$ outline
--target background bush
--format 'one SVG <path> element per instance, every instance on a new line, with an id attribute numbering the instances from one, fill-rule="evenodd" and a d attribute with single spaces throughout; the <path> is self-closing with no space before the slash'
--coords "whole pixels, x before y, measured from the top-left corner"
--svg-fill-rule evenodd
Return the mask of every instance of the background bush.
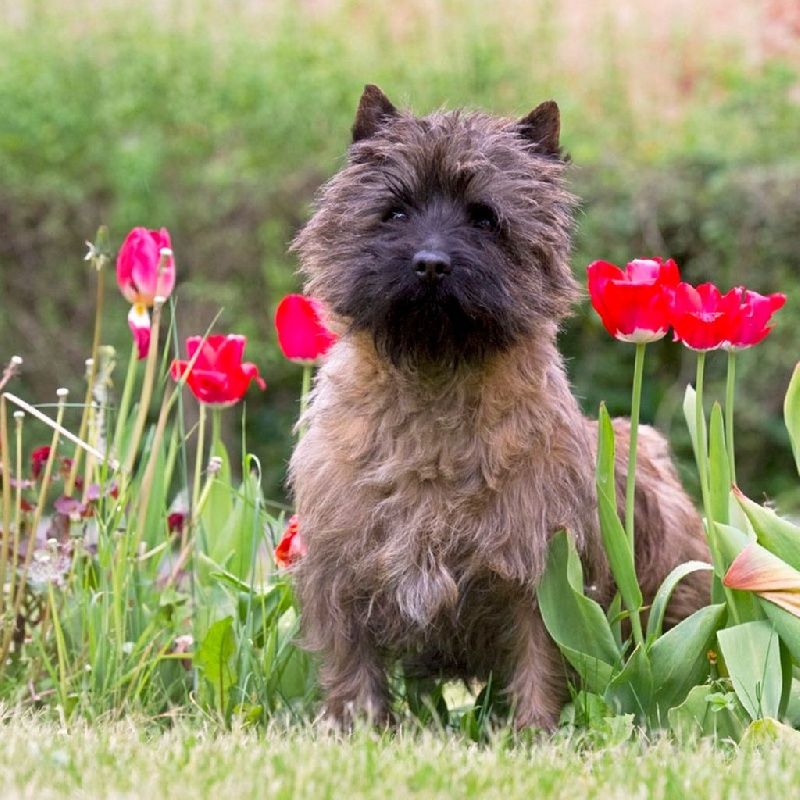
<path id="1" fill-rule="evenodd" d="M 800 188 L 800 47 L 792 3 L 709 2 L 701 4 L 629 2 L 422 2 L 151 2 L 136 3 L 19 0 L 0 9 L 0 357 L 25 356 L 24 393 L 40 400 L 62 384 L 75 389 L 89 346 L 94 300 L 82 243 L 105 221 L 116 246 L 132 225 L 169 226 L 178 259 L 181 335 L 203 332 L 220 305 L 225 308 L 219 328 L 249 335 L 248 356 L 260 363 L 270 385 L 267 393 L 248 398 L 249 441 L 264 463 L 267 494 L 279 498 L 300 381 L 299 370 L 283 361 L 276 348 L 271 315 L 282 294 L 298 287 L 286 246 L 307 215 L 314 190 L 341 162 L 361 86 L 377 81 L 395 101 L 420 111 L 462 105 L 521 115 L 546 96 L 558 99 L 563 112 L 563 142 L 573 158 L 572 185 L 582 201 L 573 260 L 578 274 L 595 257 L 622 263 L 636 255 L 671 254 L 691 280 L 711 279 L 725 287 L 743 281 L 762 292 L 784 290 L 790 298 L 768 343 L 740 359 L 737 447 L 740 480 L 752 496 L 781 494 L 790 484 L 791 456 L 778 412 L 791 369 L 798 356 Z M 625 411 L 633 349 L 610 341 L 584 304 L 562 334 L 572 380 L 589 414 L 604 397 L 613 411 Z M 643 416 L 670 434 L 679 454 L 688 454 L 679 402 L 692 368 L 684 349 L 662 342 L 650 350 Z M 118 306 L 116 325 L 103 337 L 128 357 L 127 306 L 108 285 L 108 302 Z M 720 379 L 724 359 L 711 359 L 710 374 Z"/>

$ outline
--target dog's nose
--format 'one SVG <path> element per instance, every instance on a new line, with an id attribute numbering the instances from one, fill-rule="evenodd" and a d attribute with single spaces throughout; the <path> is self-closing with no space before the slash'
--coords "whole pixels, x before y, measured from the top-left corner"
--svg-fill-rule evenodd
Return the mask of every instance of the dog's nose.
<path id="1" fill-rule="evenodd" d="M 451 259 L 447 254 L 440 251 L 427 250 L 423 250 L 416 253 L 412 261 L 413 267 L 418 277 L 432 283 L 439 281 L 446 275 L 451 272 Z"/>

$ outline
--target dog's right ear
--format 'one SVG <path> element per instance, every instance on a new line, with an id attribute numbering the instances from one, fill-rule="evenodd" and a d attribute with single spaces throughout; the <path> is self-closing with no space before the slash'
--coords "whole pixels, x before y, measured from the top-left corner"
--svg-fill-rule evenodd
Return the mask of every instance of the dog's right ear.
<path id="1" fill-rule="evenodd" d="M 398 116 L 398 111 L 377 85 L 367 84 L 361 97 L 352 130 L 352 135 L 354 143 L 366 138 L 372 137 L 390 118 Z"/>

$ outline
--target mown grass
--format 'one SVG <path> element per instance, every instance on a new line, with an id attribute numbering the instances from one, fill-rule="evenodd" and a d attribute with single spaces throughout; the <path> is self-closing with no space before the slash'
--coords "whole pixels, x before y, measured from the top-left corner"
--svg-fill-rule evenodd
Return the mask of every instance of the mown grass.
<path id="1" fill-rule="evenodd" d="M 0 796 L 4 798 L 125 797 L 232 798 L 316 798 L 422 797 L 427 798 L 608 798 L 741 798 L 794 796 L 800 779 L 799 751 L 790 744 L 734 750 L 706 743 L 681 747 L 665 739 L 648 742 L 637 740 L 614 746 L 585 746 L 571 738 L 523 742 L 502 735 L 487 745 L 478 745 L 432 732 L 405 728 L 384 736 L 364 730 L 342 740 L 309 728 L 273 726 L 261 733 L 239 729 L 225 733 L 217 726 L 180 723 L 165 731 L 132 720 L 107 724 L 63 726 L 32 715 L 4 714 L 0 731 Z"/>

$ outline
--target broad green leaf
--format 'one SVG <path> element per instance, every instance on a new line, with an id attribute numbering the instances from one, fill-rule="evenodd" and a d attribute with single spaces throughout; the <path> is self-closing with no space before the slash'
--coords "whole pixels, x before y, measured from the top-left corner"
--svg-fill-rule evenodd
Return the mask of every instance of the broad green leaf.
<path id="1" fill-rule="evenodd" d="M 736 498 L 750 521 L 755 531 L 758 542 L 794 568 L 800 570 L 800 527 L 777 515 L 773 510 L 752 501 L 740 492 L 736 492 Z"/>
<path id="2" fill-rule="evenodd" d="M 778 636 L 772 624 L 764 620 L 743 623 L 717 632 L 717 636 L 721 650 L 737 696 L 752 720 L 778 716 L 782 692 L 783 681 Z"/>
<path id="3" fill-rule="evenodd" d="M 638 645 L 629 658 L 622 671 L 613 678 L 604 696 L 609 705 L 619 714 L 631 713 L 640 722 L 644 722 L 650 713 L 653 696 L 653 680 L 647 651 Z"/>
<path id="4" fill-rule="evenodd" d="M 728 499 L 731 488 L 731 480 L 726 447 L 722 409 L 719 403 L 715 402 L 712 408 L 710 420 L 709 453 L 709 485 L 711 506 L 713 517 L 716 523 L 728 523 Z"/>
<path id="5" fill-rule="evenodd" d="M 211 684 L 217 703 L 217 707 L 221 712 L 226 709 L 230 689 L 236 680 L 235 665 L 235 654 L 236 648 L 232 617 L 226 617 L 211 625 L 194 655 L 194 664 Z"/>
<path id="6" fill-rule="evenodd" d="M 789 433 L 798 473 L 800 473 L 800 362 L 795 368 L 784 401 L 784 418 L 786 427 Z"/>
<path id="7" fill-rule="evenodd" d="M 547 630 L 566 658 L 579 673 L 587 689 L 600 693 L 604 692 L 614 672 L 622 667 L 621 657 L 603 610 L 597 603 L 583 594 L 581 565 L 571 537 L 563 530 L 556 533 L 550 540 L 546 567 L 537 589 L 538 604 Z"/>
<path id="8" fill-rule="evenodd" d="M 260 511 L 260 480 L 258 474 L 251 472 L 242 483 L 235 497 L 232 510 L 219 534 L 210 539 L 210 554 L 213 560 L 225 566 L 228 571 L 241 579 L 253 576 L 258 547 L 263 536 L 265 521 Z"/>
<path id="9" fill-rule="evenodd" d="M 621 623 L 622 619 L 621 611 L 622 607 L 622 602 L 620 594 L 616 592 L 606 612 L 606 617 L 609 623 L 616 644 L 621 653 L 622 650 L 622 627 Z"/>
<path id="10" fill-rule="evenodd" d="M 717 739 L 731 739 L 737 742 L 741 737 L 747 718 L 734 692 L 723 693 L 714 691 L 710 685 L 702 684 L 692 688 L 683 703 L 670 709 L 667 714 L 670 729 L 681 742 L 686 743 L 694 740 L 701 736 L 712 736 Z"/>
<path id="11" fill-rule="evenodd" d="M 691 687 L 703 682 L 707 678 L 709 671 L 707 652 L 717 630 L 725 619 L 726 604 L 717 604 L 701 608 L 657 639 L 650 649 L 649 653 L 658 712 L 662 721 L 668 709 L 683 702 Z"/>
<path id="12" fill-rule="evenodd" d="M 698 561 L 689 561 L 675 567 L 666 577 L 659 588 L 652 603 L 648 620 L 647 631 L 647 645 L 651 645 L 662 633 L 664 617 L 672 594 L 678 583 L 687 576 L 699 571 L 713 571 L 713 566 L 707 563 Z"/>
<path id="13" fill-rule="evenodd" d="M 727 571 L 732 563 L 745 547 L 754 542 L 754 536 L 730 525 L 718 524 L 715 527 L 718 551 L 722 561 L 723 568 Z M 733 589 L 725 589 L 724 594 L 726 602 L 730 602 L 735 613 L 735 621 L 741 623 L 761 619 L 762 615 L 754 595 L 750 592 Z"/>
<path id="14" fill-rule="evenodd" d="M 783 642 L 789 650 L 796 665 L 800 666 L 800 619 L 774 604 L 760 597 L 758 602 L 769 620 L 773 625 Z"/>
<path id="15" fill-rule="evenodd" d="M 746 729 L 740 743 L 740 749 L 745 750 L 759 749 L 764 748 L 770 751 L 774 751 L 776 747 L 789 746 L 795 750 L 800 748 L 800 732 L 774 718 L 766 718 L 753 721 Z"/>
<path id="16" fill-rule="evenodd" d="M 642 605 L 642 596 L 636 575 L 633 552 L 629 541 L 618 515 L 616 503 L 615 460 L 615 444 L 612 423 L 604 404 L 601 404 L 598 423 L 598 448 L 596 478 L 596 484 L 601 535 L 611 571 L 626 607 L 632 615 L 637 614 Z"/>
<path id="17" fill-rule="evenodd" d="M 696 428 L 696 394 L 694 389 L 691 385 L 687 385 L 684 397 L 683 408 L 684 417 L 689 431 L 696 463 L 698 463 L 698 438 Z M 703 424 L 701 432 L 701 439 L 704 443 L 706 439 L 705 417 L 703 414 Z"/>
<path id="18" fill-rule="evenodd" d="M 231 484 L 231 470 L 227 451 L 221 440 L 217 439 L 211 444 L 211 456 L 221 458 L 221 468 L 214 478 L 206 501 L 201 514 L 201 523 L 205 534 L 204 538 L 208 545 L 208 553 L 217 552 L 218 548 L 217 541 L 220 537 L 233 511 L 233 502 L 234 490 Z"/>

